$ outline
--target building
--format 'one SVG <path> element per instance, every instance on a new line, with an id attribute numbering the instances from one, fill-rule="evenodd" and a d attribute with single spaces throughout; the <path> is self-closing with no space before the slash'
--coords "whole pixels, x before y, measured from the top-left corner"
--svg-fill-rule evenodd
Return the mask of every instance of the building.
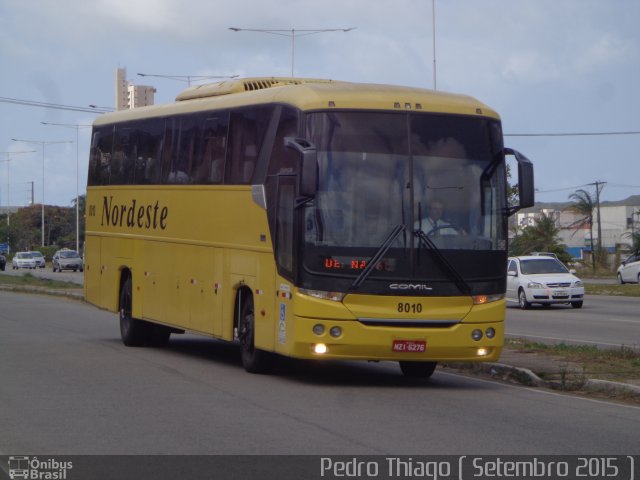
<path id="1" fill-rule="evenodd" d="M 156 91 L 155 87 L 149 86 L 135 85 L 133 82 L 126 80 L 126 68 L 117 68 L 115 80 L 115 102 L 116 110 L 121 110 L 150 105 L 154 105 L 154 95 Z"/>
<path id="2" fill-rule="evenodd" d="M 588 225 L 577 226 L 581 217 L 567 209 L 571 204 L 565 204 L 541 205 L 519 212 L 515 220 L 519 231 L 535 224 L 542 214 L 553 217 L 559 230 L 559 237 L 562 244 L 566 245 L 568 253 L 577 259 L 585 259 L 585 253 L 591 252 L 591 230 L 593 234 L 593 244 L 597 246 L 598 238 L 598 209 L 593 210 L 593 226 L 592 230 Z M 624 253 L 630 251 L 632 243 L 632 233 L 640 231 L 640 196 L 632 196 L 625 200 L 617 202 L 603 202 L 600 207 L 600 226 L 602 237 L 602 247 L 610 253 Z"/>

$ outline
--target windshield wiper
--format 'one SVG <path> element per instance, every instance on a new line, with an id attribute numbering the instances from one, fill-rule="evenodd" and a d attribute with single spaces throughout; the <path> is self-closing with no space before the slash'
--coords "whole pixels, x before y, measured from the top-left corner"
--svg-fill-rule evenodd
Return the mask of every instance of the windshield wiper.
<path id="1" fill-rule="evenodd" d="M 446 258 L 439 249 L 427 235 L 420 229 L 414 231 L 414 235 L 419 238 L 421 244 L 426 245 L 435 258 L 449 275 L 463 295 L 471 295 L 471 289 L 469 285 L 456 269 Z"/>
<path id="2" fill-rule="evenodd" d="M 366 266 L 354 281 L 349 288 L 351 290 L 357 289 L 366 279 L 381 259 L 386 253 L 399 235 L 406 230 L 406 226 L 403 224 L 398 224 L 391 232 L 373 256 L 367 262 Z"/>

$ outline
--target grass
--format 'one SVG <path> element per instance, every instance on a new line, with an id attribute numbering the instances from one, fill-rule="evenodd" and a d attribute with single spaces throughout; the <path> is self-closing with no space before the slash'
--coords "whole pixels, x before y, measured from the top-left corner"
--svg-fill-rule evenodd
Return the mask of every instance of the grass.
<path id="1" fill-rule="evenodd" d="M 552 356 L 563 362 L 581 365 L 581 374 L 587 377 L 598 378 L 608 380 L 630 379 L 634 380 L 640 379 L 640 352 L 624 346 L 616 349 L 599 349 L 595 346 L 589 345 L 568 345 L 564 343 L 549 345 L 536 342 L 531 342 L 525 339 L 505 339 L 505 347 L 515 349 L 524 352 Z"/>
<path id="2" fill-rule="evenodd" d="M 593 284 L 585 283 L 585 290 L 587 295 L 602 295 L 625 296 L 640 297 L 640 284 L 626 284 L 622 285 L 616 284 L 607 285 L 603 284 Z"/>
<path id="3" fill-rule="evenodd" d="M 26 287 L 30 286 L 41 287 L 56 289 L 79 289 L 83 287 L 76 283 L 63 281 L 46 279 L 37 277 L 30 273 L 25 273 L 19 276 L 7 275 L 0 275 L 0 284 L 18 287 Z"/>

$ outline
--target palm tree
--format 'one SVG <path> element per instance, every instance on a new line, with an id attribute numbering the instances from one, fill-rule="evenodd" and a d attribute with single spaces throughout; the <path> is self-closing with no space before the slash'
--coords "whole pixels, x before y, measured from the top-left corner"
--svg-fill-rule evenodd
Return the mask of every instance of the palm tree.
<path id="1" fill-rule="evenodd" d="M 578 189 L 568 197 L 574 202 L 566 209 L 578 215 L 580 217 L 568 227 L 574 228 L 574 234 L 586 226 L 588 226 L 590 230 L 590 241 L 592 261 L 592 267 L 595 274 L 595 253 L 593 241 L 593 213 L 595 206 L 594 200 L 589 192 L 583 189 Z M 600 238 L 598 240 L 600 243 Z"/>
<path id="2" fill-rule="evenodd" d="M 524 228 L 521 235 L 513 239 L 510 245 L 510 255 L 514 256 L 523 255 L 535 251 L 551 252 L 556 254 L 561 261 L 566 262 L 570 261 L 571 257 L 566 251 L 565 246 L 560 243 L 559 235 L 559 230 L 556 224 L 556 220 L 554 214 L 546 214 L 543 212 L 536 219 L 535 225 Z"/>

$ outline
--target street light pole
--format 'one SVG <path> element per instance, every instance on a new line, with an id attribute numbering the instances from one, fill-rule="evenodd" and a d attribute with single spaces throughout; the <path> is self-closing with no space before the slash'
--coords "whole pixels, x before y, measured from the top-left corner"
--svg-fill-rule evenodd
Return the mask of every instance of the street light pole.
<path id="1" fill-rule="evenodd" d="M 45 152 L 45 146 L 49 144 L 74 143 L 71 141 L 41 141 L 29 140 L 17 139 L 13 138 L 10 140 L 17 142 L 29 143 L 41 145 L 42 149 L 42 196 L 41 219 L 41 246 L 44 247 L 44 206 L 45 199 L 44 196 L 45 189 L 44 186 L 45 178 L 44 174 Z"/>
<path id="2" fill-rule="evenodd" d="M 30 153 L 34 153 L 38 151 L 34 150 L 30 150 L 28 151 L 17 151 L 13 152 L 9 151 L 5 152 L 0 152 L 1 153 L 7 155 L 6 159 L 0 161 L 7 161 L 7 226 L 10 226 L 10 167 L 11 155 Z"/>
<path id="3" fill-rule="evenodd" d="M 91 127 L 91 125 L 83 124 L 65 124 L 61 123 L 41 122 L 41 124 L 51 126 L 59 126 L 69 128 L 74 128 L 76 131 L 76 203 L 76 251 L 80 253 L 79 244 L 79 129 L 85 127 Z"/>
<path id="4" fill-rule="evenodd" d="M 237 78 L 238 75 L 227 76 L 205 75 L 163 75 L 153 74 L 137 73 L 138 76 L 145 77 L 151 77 L 162 78 L 180 81 L 187 83 L 190 88 L 191 84 L 191 81 L 200 81 L 212 79 L 226 79 Z"/>
<path id="5" fill-rule="evenodd" d="M 295 37 L 312 35 L 317 34 L 331 32 L 347 32 L 355 29 L 356 27 L 332 29 L 303 29 L 299 30 L 293 29 L 288 30 L 280 29 L 249 29 L 233 27 L 229 27 L 229 30 L 236 32 L 255 32 L 283 36 L 291 38 L 291 77 L 294 77 L 294 61 L 295 41 Z"/>

